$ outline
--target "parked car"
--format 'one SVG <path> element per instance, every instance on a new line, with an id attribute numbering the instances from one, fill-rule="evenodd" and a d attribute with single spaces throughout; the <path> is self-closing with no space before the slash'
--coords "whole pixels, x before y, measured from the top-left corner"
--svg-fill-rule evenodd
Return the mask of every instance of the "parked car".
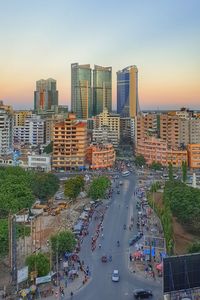
<path id="1" fill-rule="evenodd" d="M 114 270 L 112 274 L 112 281 L 115 282 L 119 282 L 120 276 L 119 275 L 119 271 L 118 270 Z"/>
<path id="2" fill-rule="evenodd" d="M 143 289 L 137 289 L 135 290 L 134 290 L 133 294 L 136 299 L 144 299 L 149 298 L 153 296 L 152 291 Z"/>

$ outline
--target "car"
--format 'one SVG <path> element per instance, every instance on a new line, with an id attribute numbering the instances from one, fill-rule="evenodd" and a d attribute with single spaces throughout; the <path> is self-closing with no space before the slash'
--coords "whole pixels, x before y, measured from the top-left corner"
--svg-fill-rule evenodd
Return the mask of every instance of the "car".
<path id="1" fill-rule="evenodd" d="M 136 299 L 144 299 L 152 297 L 153 295 L 151 290 L 141 289 L 137 289 L 133 291 L 133 294 Z"/>
<path id="2" fill-rule="evenodd" d="M 133 238 L 129 240 L 129 246 L 131 246 L 135 244 L 143 235 L 143 233 L 142 232 L 138 232 L 138 234 L 133 237 Z"/>
<path id="3" fill-rule="evenodd" d="M 115 282 L 119 282 L 120 276 L 119 275 L 119 271 L 118 270 L 114 270 L 112 274 L 112 281 Z"/>
<path id="4" fill-rule="evenodd" d="M 101 257 L 101 261 L 105 263 L 106 261 L 107 263 L 107 257 L 108 256 L 104 255 Z"/>

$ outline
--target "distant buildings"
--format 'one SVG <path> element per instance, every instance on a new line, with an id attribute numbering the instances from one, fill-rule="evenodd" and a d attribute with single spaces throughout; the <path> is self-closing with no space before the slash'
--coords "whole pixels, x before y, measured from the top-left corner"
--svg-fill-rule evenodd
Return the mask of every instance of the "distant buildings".
<path id="1" fill-rule="evenodd" d="M 94 67 L 93 74 L 93 115 L 97 115 L 103 112 L 103 109 L 106 107 L 110 113 L 112 110 L 112 67 L 104 67 L 95 65 Z"/>
<path id="2" fill-rule="evenodd" d="M 11 106 L 3 104 L 3 101 L 0 101 L 0 155 L 6 155 L 12 152 L 13 142 L 13 110 Z"/>
<path id="3" fill-rule="evenodd" d="M 117 113 L 121 115 L 119 116 L 125 117 L 129 117 L 134 118 L 137 114 L 139 110 L 138 93 L 138 70 L 136 66 L 129 66 L 120 71 L 117 72 Z"/>
<path id="4" fill-rule="evenodd" d="M 36 90 L 34 93 L 34 111 L 37 112 L 50 110 L 57 106 L 58 106 L 58 92 L 56 88 L 56 80 L 50 78 L 46 80 L 42 79 L 36 82 Z"/>

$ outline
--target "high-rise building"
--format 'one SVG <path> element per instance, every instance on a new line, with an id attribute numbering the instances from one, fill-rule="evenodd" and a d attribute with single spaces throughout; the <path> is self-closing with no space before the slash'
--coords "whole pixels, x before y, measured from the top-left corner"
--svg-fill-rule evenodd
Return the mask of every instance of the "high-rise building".
<path id="1" fill-rule="evenodd" d="M 25 122 L 26 118 L 32 115 L 32 111 L 30 110 L 21 110 L 17 111 L 14 111 L 14 126 L 24 126 L 25 124 Z"/>
<path id="2" fill-rule="evenodd" d="M 4 105 L 2 100 L 1 102 L 0 100 L 0 155 L 5 155 L 11 153 L 13 145 L 13 110 L 11 106 Z"/>
<path id="3" fill-rule="evenodd" d="M 104 67 L 95 65 L 94 67 L 93 74 L 93 105 L 94 115 L 97 115 L 101 113 L 106 106 L 109 112 L 112 110 L 112 67 Z"/>
<path id="4" fill-rule="evenodd" d="M 34 93 L 34 110 L 37 112 L 50 110 L 58 106 L 58 92 L 56 88 L 56 80 L 50 78 L 46 80 L 42 79 L 36 82 L 36 90 Z"/>
<path id="5" fill-rule="evenodd" d="M 65 120 L 54 125 L 53 149 L 53 153 L 52 166 L 55 170 L 65 170 L 77 168 L 81 169 L 84 168 L 85 164 L 87 145 L 88 140 L 87 139 L 87 123 L 76 119 L 76 115 L 71 112 Z"/>
<path id="6" fill-rule="evenodd" d="M 117 113 L 121 115 L 123 117 L 129 117 L 134 118 L 137 114 L 139 109 L 138 96 L 138 70 L 136 66 L 129 66 L 117 72 Z"/>
<path id="7" fill-rule="evenodd" d="M 91 69 L 89 64 L 83 65 L 79 65 L 78 63 L 74 63 L 72 64 L 71 65 L 71 109 L 73 113 L 76 113 L 77 118 L 80 119 L 86 119 L 92 116 L 93 114 L 92 96 L 91 83 Z"/>
<path id="8" fill-rule="evenodd" d="M 119 115 L 111 113 L 109 113 L 107 108 L 105 107 L 102 113 L 93 118 L 93 125 L 92 138 L 94 142 L 103 143 L 112 143 L 115 148 L 119 147 L 120 135 L 120 119 Z"/>

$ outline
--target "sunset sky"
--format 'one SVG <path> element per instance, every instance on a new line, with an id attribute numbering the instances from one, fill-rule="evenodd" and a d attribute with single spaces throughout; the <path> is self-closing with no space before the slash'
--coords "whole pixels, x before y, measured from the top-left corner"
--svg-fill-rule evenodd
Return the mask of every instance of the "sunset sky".
<path id="1" fill-rule="evenodd" d="M 51 78 L 56 79 L 59 92 L 59 104 L 70 104 L 70 64 L 76 62 L 83 64 L 87 63 L 113 67 L 113 108 L 115 108 L 116 100 L 116 71 L 130 65 L 137 65 L 139 72 L 139 99 L 141 109 L 176 108 L 183 106 L 200 109 L 200 0 L 126 0 L 122 1 L 116 0 L 33 0 L 0 0 L 0 97 L 6 104 L 10 104 L 17 108 L 33 108 L 33 94 L 36 80 Z"/>

